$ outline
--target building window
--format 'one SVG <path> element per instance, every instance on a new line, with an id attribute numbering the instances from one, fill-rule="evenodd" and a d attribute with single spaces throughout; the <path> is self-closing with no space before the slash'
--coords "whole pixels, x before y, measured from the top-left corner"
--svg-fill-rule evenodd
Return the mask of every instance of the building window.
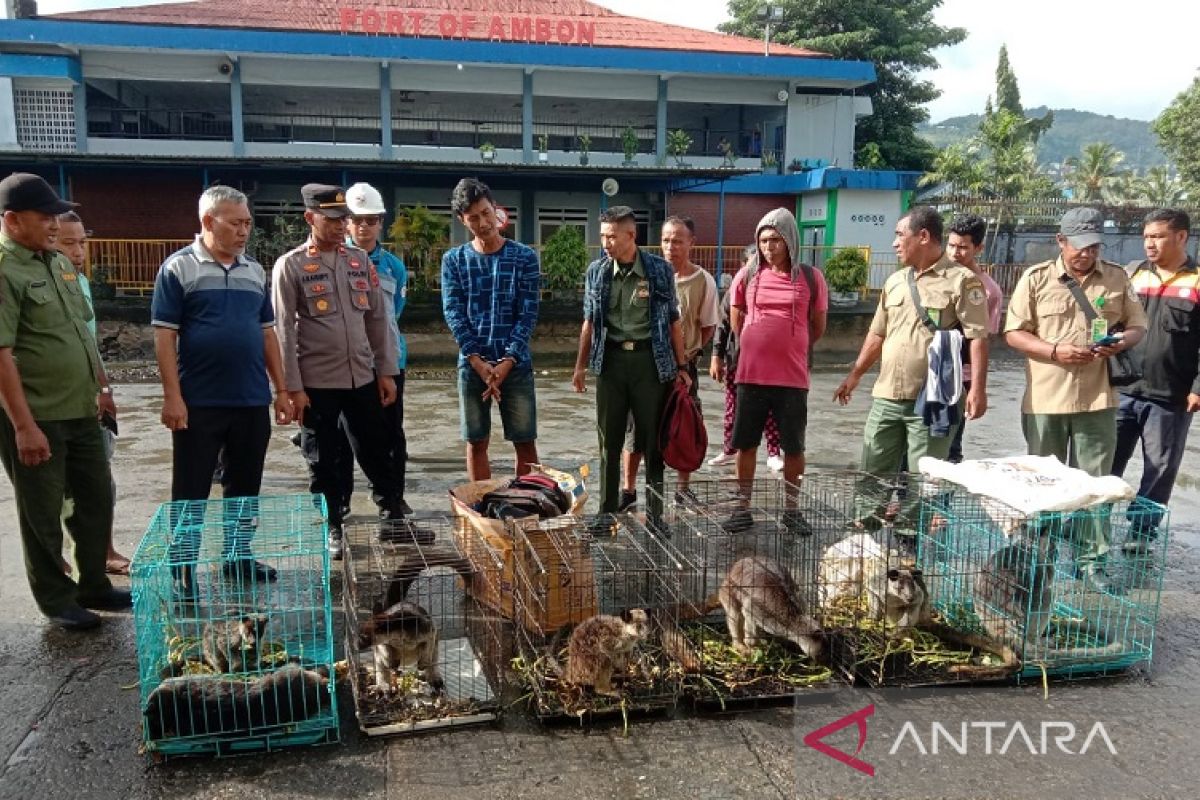
<path id="1" fill-rule="evenodd" d="M 69 89 L 29 89 L 15 88 L 14 101 L 18 142 L 24 150 L 50 152 L 73 152 L 77 149 L 73 91 Z"/>
<path id="2" fill-rule="evenodd" d="M 538 208 L 537 245 L 544 245 L 560 227 L 567 225 L 576 226 L 585 241 L 587 241 L 587 227 L 589 223 L 589 211 L 585 208 Z"/>

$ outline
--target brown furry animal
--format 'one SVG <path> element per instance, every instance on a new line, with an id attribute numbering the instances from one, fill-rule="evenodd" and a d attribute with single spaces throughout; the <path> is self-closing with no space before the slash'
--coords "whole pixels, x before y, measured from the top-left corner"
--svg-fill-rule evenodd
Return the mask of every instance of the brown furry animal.
<path id="1" fill-rule="evenodd" d="M 436 693 L 444 689 L 444 681 L 437 668 L 438 634 L 430 614 L 422 607 L 414 603 L 403 601 L 382 609 L 378 609 L 364 625 L 360 633 L 359 649 L 372 647 L 374 656 L 376 687 L 386 692 L 392 692 L 392 678 L 396 671 L 415 666 L 421 673 L 422 678 Z"/>
<path id="2" fill-rule="evenodd" d="M 644 609 L 632 609 L 619 617 L 608 615 L 596 615 L 585 620 L 572 631 L 568 644 L 568 664 L 563 676 L 565 683 L 581 686 L 591 686 L 598 695 L 621 696 L 612 686 L 613 675 L 623 673 L 628 669 L 635 650 L 649 635 L 649 617 Z"/>
<path id="3" fill-rule="evenodd" d="M 760 633 L 780 637 L 793 642 L 810 658 L 818 658 L 823 650 L 823 633 L 815 620 L 806 613 L 793 577 L 776 562 L 763 556 L 741 558 L 731 567 L 719 590 L 719 601 L 724 610 L 733 649 L 746 656 L 758 643 Z"/>
<path id="4" fill-rule="evenodd" d="M 249 614 L 236 618 L 210 621 L 204 627 L 202 634 L 202 652 L 205 663 L 219 673 L 235 673 L 256 671 L 260 668 L 259 645 L 264 630 L 269 621 L 268 616 L 261 614 Z"/>

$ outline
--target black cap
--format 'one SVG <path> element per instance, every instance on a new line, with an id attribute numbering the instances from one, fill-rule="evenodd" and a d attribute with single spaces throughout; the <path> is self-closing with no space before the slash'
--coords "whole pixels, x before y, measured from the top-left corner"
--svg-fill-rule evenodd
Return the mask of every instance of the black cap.
<path id="1" fill-rule="evenodd" d="M 339 186 L 312 183 L 304 185 L 301 189 L 302 198 L 306 209 L 315 211 L 327 217 L 336 219 L 347 217 L 351 213 L 347 205 L 344 190 Z"/>
<path id="2" fill-rule="evenodd" d="M 62 200 L 44 179 L 35 174 L 16 172 L 0 181 L 0 211 L 36 211 L 48 214 L 61 214 L 76 208 L 79 204 Z"/>
<path id="3" fill-rule="evenodd" d="M 1097 209 L 1084 207 L 1071 209 L 1064 214 L 1060 223 L 1060 234 L 1064 235 L 1073 248 L 1082 249 L 1102 243 L 1103 239 L 1104 217 Z"/>

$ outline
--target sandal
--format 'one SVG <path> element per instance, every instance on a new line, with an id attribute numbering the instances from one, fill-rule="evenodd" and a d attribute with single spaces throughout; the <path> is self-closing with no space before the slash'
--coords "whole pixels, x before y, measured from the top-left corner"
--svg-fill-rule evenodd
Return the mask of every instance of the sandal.
<path id="1" fill-rule="evenodd" d="M 109 575 L 126 576 L 130 575 L 130 560 L 122 556 L 117 556 L 106 561 L 105 573 Z"/>

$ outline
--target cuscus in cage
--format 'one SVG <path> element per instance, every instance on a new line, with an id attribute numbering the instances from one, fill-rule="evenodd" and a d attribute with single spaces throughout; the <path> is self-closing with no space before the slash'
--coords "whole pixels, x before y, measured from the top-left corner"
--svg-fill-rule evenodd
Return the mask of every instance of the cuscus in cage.
<path id="1" fill-rule="evenodd" d="M 695 668 L 696 657 L 679 631 L 684 566 L 676 554 L 635 519 L 626 515 L 603 515 L 595 518 L 563 517 L 534 522 L 510 523 L 514 545 L 521 553 L 516 562 L 516 633 L 518 653 L 512 664 L 514 674 L 526 690 L 531 707 L 540 719 L 591 718 L 666 710 L 676 705 L 684 671 Z"/>
<path id="2" fill-rule="evenodd" d="M 345 560 L 346 647 L 360 728 L 370 735 L 387 735 L 486 722 L 495 719 L 500 707 L 504 673 L 489 661 L 489 654 L 499 653 L 502 618 L 470 597 L 469 592 L 482 576 L 459 547 L 455 526 L 467 524 L 462 520 L 437 517 L 412 520 L 424 533 L 397 544 L 397 537 L 381 538 L 375 525 L 350 525 L 345 528 Z"/>
<path id="3" fill-rule="evenodd" d="M 323 499 L 309 494 L 166 503 L 158 508 L 134 556 L 131 573 L 145 751 L 157 756 L 247 752 L 338 741 L 329 568 Z"/>

